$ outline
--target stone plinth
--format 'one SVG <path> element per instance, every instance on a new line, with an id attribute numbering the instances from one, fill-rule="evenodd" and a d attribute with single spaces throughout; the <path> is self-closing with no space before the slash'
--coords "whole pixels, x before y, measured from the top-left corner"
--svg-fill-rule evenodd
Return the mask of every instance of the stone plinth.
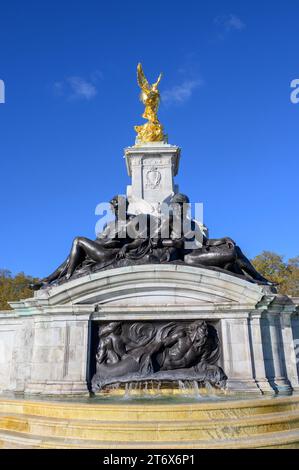
<path id="1" fill-rule="evenodd" d="M 298 374 L 293 339 L 298 337 L 297 304 L 289 298 L 270 293 L 263 287 L 224 273 L 206 269 L 171 264 L 167 265 L 143 265 L 113 269 L 88 275 L 61 285 L 36 292 L 34 298 L 12 303 L 14 312 L 0 314 L 0 344 L 1 356 L 0 391 L 51 394 L 87 394 L 90 380 L 90 353 L 93 324 L 99 321 L 112 320 L 174 320 L 201 319 L 206 320 L 215 326 L 222 343 L 222 353 L 220 363 L 229 378 L 228 385 L 231 390 L 271 393 L 290 390 L 298 388 Z"/>
<path id="2" fill-rule="evenodd" d="M 164 202 L 169 202 L 169 200 L 178 190 L 174 183 L 174 178 L 178 171 L 180 152 L 180 148 L 165 143 L 156 142 L 137 145 L 125 149 L 125 156 L 128 174 L 132 179 L 132 184 L 127 187 L 127 195 L 129 202 L 129 212 L 133 214 L 144 213 L 159 213 L 159 205 Z"/>

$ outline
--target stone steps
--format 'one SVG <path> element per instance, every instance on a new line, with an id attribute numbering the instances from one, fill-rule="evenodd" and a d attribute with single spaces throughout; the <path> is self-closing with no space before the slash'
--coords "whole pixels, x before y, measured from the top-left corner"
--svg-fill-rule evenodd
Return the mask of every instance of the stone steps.
<path id="1" fill-rule="evenodd" d="M 0 447 L 5 448 L 131 448 L 151 449 L 158 448 L 259 448 L 284 447 L 299 448 L 299 396 L 291 397 L 205 403 L 152 405 L 136 404 L 108 404 L 81 403 L 0 399 Z"/>
<path id="2" fill-rule="evenodd" d="M 228 401 L 216 400 L 213 402 L 204 402 L 180 404 L 155 404 L 153 399 L 153 404 L 142 403 L 138 404 L 128 403 L 122 399 L 118 404 L 103 403 L 86 403 L 49 400 L 48 401 L 28 400 L 13 400 L 0 397 L 0 413 L 16 414 L 66 419 L 77 419 L 99 421 L 154 421 L 158 420 L 165 421 L 179 421 L 219 419 L 238 419 L 242 417 L 261 415 L 270 413 L 299 411 L 299 395 L 279 398 L 264 398 L 241 400 L 234 400 Z"/>
<path id="3" fill-rule="evenodd" d="M 41 436 L 100 441 L 110 441 L 114 440 L 119 442 L 128 441 L 172 441 L 174 428 L 177 441 L 201 440 L 214 439 L 230 439 L 280 431 L 288 431 L 299 429 L 299 411 L 284 413 L 275 413 L 238 419 L 218 419 L 178 421 L 154 421 L 150 422 L 136 421 L 118 422 L 114 421 L 68 420 L 30 416 L 0 414 L 0 431 L 7 431 L 11 430 Z"/>
<path id="4" fill-rule="evenodd" d="M 121 443 L 113 441 L 102 442 L 89 440 L 81 440 L 57 438 L 48 438 L 10 431 L 0 432 L 0 449 L 99 449 L 189 449 L 258 449 L 285 448 L 299 449 L 299 440 L 298 431 L 286 431 L 267 434 L 262 434 L 257 437 L 251 437 L 235 439 L 223 439 L 215 441 L 208 440 L 199 442 L 190 440 L 182 442 L 178 441 L 156 442 L 139 442 L 125 441 Z"/>

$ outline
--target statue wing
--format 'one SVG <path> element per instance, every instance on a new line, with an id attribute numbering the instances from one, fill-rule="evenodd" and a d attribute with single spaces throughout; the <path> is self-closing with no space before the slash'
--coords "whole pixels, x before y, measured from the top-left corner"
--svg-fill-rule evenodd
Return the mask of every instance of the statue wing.
<path id="1" fill-rule="evenodd" d="M 144 74 L 141 63 L 138 63 L 137 70 L 137 81 L 139 86 L 145 93 L 149 93 L 151 89 L 151 88 Z"/>
<path id="2" fill-rule="evenodd" d="M 158 86 L 160 82 L 162 77 L 162 73 L 161 72 L 155 84 L 153 85 L 157 87 L 158 87 Z"/>

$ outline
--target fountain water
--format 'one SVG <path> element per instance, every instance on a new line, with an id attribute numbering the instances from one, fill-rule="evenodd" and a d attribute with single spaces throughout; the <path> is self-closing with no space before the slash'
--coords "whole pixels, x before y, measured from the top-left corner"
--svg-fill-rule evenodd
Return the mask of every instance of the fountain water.
<path id="1" fill-rule="evenodd" d="M 171 400 L 171 401 L 175 400 L 180 402 L 185 399 L 188 401 L 192 400 L 201 401 L 213 400 L 216 398 L 220 398 L 226 394 L 225 390 L 218 391 L 207 382 L 203 386 L 195 380 L 179 380 L 170 384 L 162 381 L 148 380 L 143 381 L 133 381 L 122 384 L 120 383 L 116 383 L 105 388 L 104 390 L 97 392 L 95 396 L 99 399 L 102 397 L 114 399 L 119 398 L 123 400 L 143 400 L 163 399 L 163 401 Z"/>

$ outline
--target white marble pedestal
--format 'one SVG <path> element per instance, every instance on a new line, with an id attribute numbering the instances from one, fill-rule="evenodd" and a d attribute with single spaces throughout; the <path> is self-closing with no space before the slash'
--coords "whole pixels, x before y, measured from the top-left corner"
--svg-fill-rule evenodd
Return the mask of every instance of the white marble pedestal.
<path id="1" fill-rule="evenodd" d="M 0 314 L 0 391 L 63 395 L 88 394 L 90 338 L 93 322 L 104 320 L 129 320 L 204 319 L 212 323 L 217 329 L 222 345 L 221 365 L 228 376 L 228 386 L 230 390 L 268 393 L 287 392 L 298 389 L 298 372 L 293 338 L 298 338 L 298 303 L 289 298 L 267 293 L 267 289 L 232 276 L 211 270 L 177 265 L 142 265 L 99 272 L 73 280 L 61 285 L 36 292 L 34 298 L 12 303 L 13 311 Z"/>
<path id="2" fill-rule="evenodd" d="M 180 153 L 179 147 L 160 142 L 150 142 L 140 145 L 136 145 L 125 149 L 125 157 L 128 174 L 132 179 L 132 184 L 127 187 L 127 195 L 129 202 L 129 212 L 132 214 L 146 213 L 159 214 L 161 202 L 169 202 L 170 198 L 178 191 L 178 187 L 174 183 L 174 177 L 178 172 Z"/>

